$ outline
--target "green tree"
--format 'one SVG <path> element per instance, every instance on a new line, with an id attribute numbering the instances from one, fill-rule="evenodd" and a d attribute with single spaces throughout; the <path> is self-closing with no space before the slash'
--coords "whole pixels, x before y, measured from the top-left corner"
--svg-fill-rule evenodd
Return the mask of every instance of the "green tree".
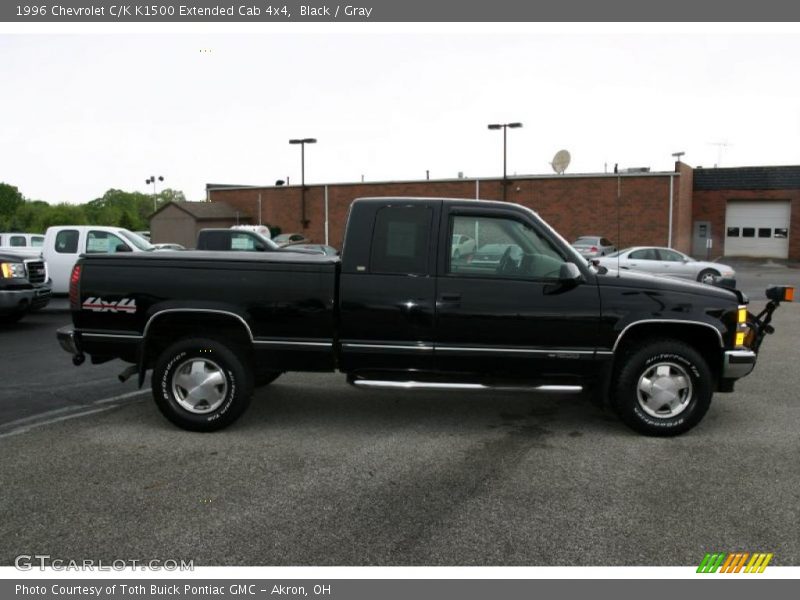
<path id="1" fill-rule="evenodd" d="M 25 201 L 23 196 L 16 187 L 6 183 L 0 182 L 0 229 L 5 230 L 10 228 L 10 222 L 14 214 L 19 207 L 23 205 Z"/>
<path id="2" fill-rule="evenodd" d="M 81 205 L 65 203 L 54 205 L 38 200 L 26 200 L 16 187 L 6 183 L 0 183 L 0 230 L 21 231 L 36 233 L 44 232 L 47 227 L 55 225 L 77 225 L 90 224 L 123 227 L 132 230 L 144 230 L 149 228 L 149 216 L 153 213 L 154 199 L 153 195 L 114 189 L 109 189 L 100 197 Z M 155 196 L 158 207 L 170 201 L 186 201 L 185 195 L 181 191 L 167 188 Z"/>

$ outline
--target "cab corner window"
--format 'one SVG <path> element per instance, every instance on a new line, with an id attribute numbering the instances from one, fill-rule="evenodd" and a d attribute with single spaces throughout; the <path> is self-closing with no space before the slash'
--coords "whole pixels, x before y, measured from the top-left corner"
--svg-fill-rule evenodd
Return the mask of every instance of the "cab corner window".
<path id="1" fill-rule="evenodd" d="M 557 278 L 565 260 L 547 239 L 529 226 L 512 218 L 467 216 L 456 215 L 450 219 L 450 250 L 447 271 L 449 275 L 499 278 L 544 279 Z"/>
<path id="2" fill-rule="evenodd" d="M 432 211 L 429 207 L 408 206 L 404 207 L 386 207 L 379 210 L 376 217 L 371 249 L 370 272 L 378 274 L 394 274 L 417 275 L 427 274 Z"/>
<path id="3" fill-rule="evenodd" d="M 55 241 L 55 249 L 57 253 L 63 253 L 72 254 L 77 253 L 78 249 L 79 232 L 76 230 L 62 230 L 57 233 Z"/>

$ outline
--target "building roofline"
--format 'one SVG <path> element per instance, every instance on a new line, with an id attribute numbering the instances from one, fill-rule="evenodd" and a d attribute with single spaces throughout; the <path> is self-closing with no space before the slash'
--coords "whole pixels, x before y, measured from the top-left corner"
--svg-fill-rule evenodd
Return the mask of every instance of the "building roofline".
<path id="1" fill-rule="evenodd" d="M 661 171 L 657 172 L 607 173 L 555 174 L 525 175 L 515 175 L 506 177 L 510 181 L 520 181 L 536 179 L 572 179 L 652 177 L 679 177 L 681 173 L 674 171 Z M 342 186 L 357 186 L 407 184 L 434 183 L 475 182 L 502 181 L 502 177 L 488 177 L 482 178 L 464 177 L 462 178 L 403 180 L 396 180 L 344 182 L 334 182 L 311 184 L 306 182 L 306 187 Z M 272 189 L 286 188 L 299 189 L 302 185 L 243 185 L 239 186 L 220 184 L 210 184 L 206 183 L 206 191 L 239 190 Z"/>

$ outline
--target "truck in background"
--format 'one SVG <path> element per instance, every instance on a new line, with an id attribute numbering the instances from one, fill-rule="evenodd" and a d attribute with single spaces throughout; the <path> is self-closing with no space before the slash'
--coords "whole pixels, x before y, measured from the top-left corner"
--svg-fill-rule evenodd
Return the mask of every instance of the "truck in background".
<path id="1" fill-rule="evenodd" d="M 41 257 L 43 248 L 44 239 L 44 235 L 32 233 L 14 232 L 2 232 L 0 235 L 0 252 L 9 255 L 14 255 L 26 258 L 32 258 Z"/>
<path id="2" fill-rule="evenodd" d="M 51 294 L 51 290 L 44 261 L 40 257 L 30 258 L 25 258 L 15 254 L 10 254 L 0 251 L 0 324 L 9 324 L 17 321 L 30 312 L 41 309 L 48 304 Z"/>
<path id="3" fill-rule="evenodd" d="M 152 245 L 142 237 L 126 229 L 116 227 L 89 225 L 50 226 L 45 233 L 42 251 L 52 283 L 52 294 L 67 294 L 69 290 L 69 280 L 72 269 L 81 254 L 91 255 L 96 254 L 134 253 L 151 251 Z"/>

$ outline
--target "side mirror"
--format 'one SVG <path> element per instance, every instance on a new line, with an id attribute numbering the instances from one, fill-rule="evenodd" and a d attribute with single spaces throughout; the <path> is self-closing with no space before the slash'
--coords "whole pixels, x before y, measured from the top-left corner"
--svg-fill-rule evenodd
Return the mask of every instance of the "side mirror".
<path id="1" fill-rule="evenodd" d="M 117 253 L 132 252 L 131 248 L 124 244 L 120 243 L 115 246 L 115 253 Z"/>
<path id="2" fill-rule="evenodd" d="M 257 251 L 266 251 L 266 246 L 262 243 L 257 243 L 254 245 L 254 249 Z"/>
<path id="3" fill-rule="evenodd" d="M 568 262 L 562 264 L 559 273 L 559 281 L 562 283 L 576 283 L 580 281 L 582 277 L 582 274 L 578 267 L 574 263 Z"/>

